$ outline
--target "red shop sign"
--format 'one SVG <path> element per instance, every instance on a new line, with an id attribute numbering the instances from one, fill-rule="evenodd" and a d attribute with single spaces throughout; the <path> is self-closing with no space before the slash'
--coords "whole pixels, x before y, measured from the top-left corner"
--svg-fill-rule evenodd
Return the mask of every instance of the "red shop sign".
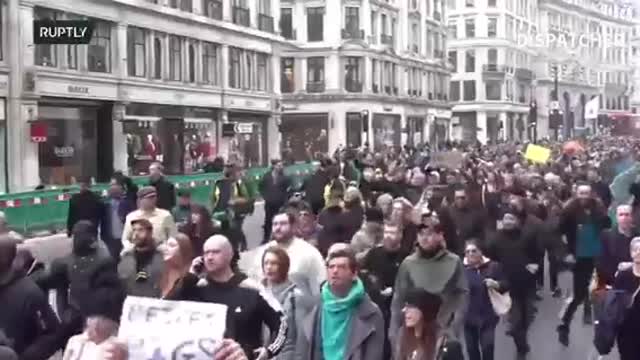
<path id="1" fill-rule="evenodd" d="M 31 141 L 37 143 L 42 143 L 47 141 L 48 132 L 47 129 L 47 124 L 44 122 L 39 121 L 37 122 L 32 122 L 30 125 L 30 131 Z"/>

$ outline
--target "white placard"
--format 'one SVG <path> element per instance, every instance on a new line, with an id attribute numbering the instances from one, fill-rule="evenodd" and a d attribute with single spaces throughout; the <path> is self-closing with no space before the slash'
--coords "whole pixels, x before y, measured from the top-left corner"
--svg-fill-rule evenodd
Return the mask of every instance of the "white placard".
<path id="1" fill-rule="evenodd" d="M 127 341 L 129 349 L 129 360 L 169 360 L 174 359 L 211 360 L 216 347 L 223 338 L 226 326 L 227 306 L 221 304 L 180 301 L 172 301 L 130 296 L 126 300 L 124 304 L 118 338 Z"/>

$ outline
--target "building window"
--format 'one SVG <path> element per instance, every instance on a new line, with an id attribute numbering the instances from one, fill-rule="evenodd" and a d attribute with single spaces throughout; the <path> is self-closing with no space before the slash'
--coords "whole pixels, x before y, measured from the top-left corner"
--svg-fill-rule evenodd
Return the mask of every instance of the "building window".
<path id="1" fill-rule="evenodd" d="M 360 7 L 345 7 L 345 28 L 346 32 L 350 35 L 355 35 L 359 34 L 360 27 L 359 20 L 359 15 Z"/>
<path id="2" fill-rule="evenodd" d="M 448 54 L 448 58 L 449 64 L 451 64 L 453 68 L 453 71 L 454 73 L 458 71 L 457 52 L 458 51 L 449 51 Z"/>
<path id="3" fill-rule="evenodd" d="M 243 88 L 248 89 L 253 89 L 254 71 L 255 71 L 254 64 L 253 53 L 246 51 L 245 54 L 245 66 L 246 72 L 242 71 Z"/>
<path id="4" fill-rule="evenodd" d="M 291 93 L 295 91 L 294 65 L 294 58 L 281 58 L 281 93 Z"/>
<path id="5" fill-rule="evenodd" d="M 325 79 L 324 70 L 324 57 L 312 57 L 307 59 L 307 92 L 324 92 L 324 83 Z"/>
<path id="6" fill-rule="evenodd" d="M 469 18 L 465 20 L 465 36 L 468 38 L 474 38 L 475 36 L 475 18 Z"/>
<path id="7" fill-rule="evenodd" d="M 468 8 L 474 7 L 474 0 L 465 0 L 465 6 Z"/>
<path id="8" fill-rule="evenodd" d="M 460 81 L 452 81 L 450 82 L 450 86 L 449 93 L 450 101 L 459 101 L 460 99 Z"/>
<path id="9" fill-rule="evenodd" d="M 223 12 L 223 4 L 221 0 L 203 0 L 203 10 L 205 16 L 213 19 L 222 20 Z"/>
<path id="10" fill-rule="evenodd" d="M 138 28 L 129 26 L 127 30 L 127 44 L 128 42 L 127 54 L 128 72 L 129 76 L 140 77 L 145 77 L 145 62 L 146 58 L 145 43 L 145 30 Z"/>
<path id="11" fill-rule="evenodd" d="M 476 100 L 476 95 L 475 80 L 467 80 L 463 81 L 463 100 L 466 101 L 472 101 Z"/>
<path id="12" fill-rule="evenodd" d="M 259 0 L 259 14 L 268 15 L 268 16 L 271 15 L 272 12 L 271 7 L 271 1 L 269 0 Z"/>
<path id="13" fill-rule="evenodd" d="M 99 20 L 95 22 L 94 32 L 92 36 L 91 41 L 88 47 L 88 70 L 92 72 L 110 72 L 111 48 L 111 32 L 112 28 L 111 23 Z"/>
<path id="14" fill-rule="evenodd" d="M 181 0 L 180 6 L 180 10 L 183 11 L 188 12 L 192 12 L 193 10 L 193 5 L 192 0 Z"/>
<path id="15" fill-rule="evenodd" d="M 487 80 L 485 84 L 485 85 L 486 100 L 501 100 L 501 91 L 502 83 L 501 81 L 493 80 Z"/>
<path id="16" fill-rule="evenodd" d="M 77 70 L 78 66 L 78 46 L 76 45 L 67 45 L 67 68 Z"/>
<path id="17" fill-rule="evenodd" d="M 218 45 L 211 43 L 204 43 L 203 46 L 203 79 L 204 83 L 214 85 L 218 85 L 218 62 L 217 64 L 218 56 Z"/>
<path id="18" fill-rule="evenodd" d="M 293 33 L 292 18 L 292 8 L 281 8 L 280 15 L 280 27 L 281 35 L 286 39 L 294 39 Z"/>
<path id="19" fill-rule="evenodd" d="M 493 17 L 488 19 L 488 30 L 487 30 L 489 39 L 490 38 L 494 38 L 497 37 L 497 23 L 498 19 Z"/>
<path id="20" fill-rule="evenodd" d="M 182 61 L 182 47 L 181 38 L 174 36 L 170 36 L 169 41 L 169 49 L 170 53 L 169 62 L 169 79 L 173 81 L 181 81 Z"/>
<path id="21" fill-rule="evenodd" d="M 323 25 L 324 19 L 324 7 L 308 7 L 307 10 L 307 33 L 308 41 L 323 41 L 323 33 L 324 29 Z"/>
<path id="22" fill-rule="evenodd" d="M 378 70 L 379 72 L 378 60 L 372 59 L 371 61 L 371 65 L 372 85 L 372 89 L 373 93 L 377 93 L 380 91 L 379 86 L 379 77 Z"/>
<path id="23" fill-rule="evenodd" d="M 257 90 L 262 91 L 267 91 L 268 83 L 268 73 L 267 69 L 268 59 L 268 54 L 263 54 L 257 53 Z"/>
<path id="24" fill-rule="evenodd" d="M 475 72 L 475 50 L 466 50 L 465 55 L 465 72 L 469 73 L 474 72 Z"/>
<path id="25" fill-rule="evenodd" d="M 488 6 L 491 7 L 496 7 L 496 0 L 488 0 Z"/>
<path id="26" fill-rule="evenodd" d="M 195 52 L 195 48 L 193 44 L 189 44 L 188 49 L 188 81 L 192 83 L 196 81 L 195 56 L 196 56 Z"/>
<path id="27" fill-rule="evenodd" d="M 163 75 L 163 59 L 162 42 L 162 38 L 155 37 L 154 40 L 154 79 L 162 79 Z"/>
<path id="28" fill-rule="evenodd" d="M 447 32 L 450 39 L 457 39 L 457 23 L 454 21 L 450 22 L 449 22 L 447 26 Z"/>
<path id="29" fill-rule="evenodd" d="M 240 66 L 241 50 L 237 48 L 233 48 L 229 47 L 229 87 L 237 89 L 241 87 Z"/>
<path id="30" fill-rule="evenodd" d="M 57 46 L 48 44 L 35 44 L 35 65 L 40 66 L 55 67 L 57 66 L 56 51 Z M 59 14 L 52 10 L 36 7 L 34 11 L 34 19 L 39 20 L 56 20 L 59 18 Z"/>
<path id="31" fill-rule="evenodd" d="M 169 0 L 169 7 L 176 9 L 179 7 L 179 0 Z"/>
<path id="32" fill-rule="evenodd" d="M 487 63 L 493 67 L 495 70 L 498 60 L 497 61 L 498 56 L 497 53 L 497 49 L 493 48 L 489 48 L 487 54 L 488 59 Z"/>
<path id="33" fill-rule="evenodd" d="M 361 78 L 360 67 L 361 57 L 347 57 L 345 64 L 345 89 L 349 92 L 362 92 L 362 83 Z"/>

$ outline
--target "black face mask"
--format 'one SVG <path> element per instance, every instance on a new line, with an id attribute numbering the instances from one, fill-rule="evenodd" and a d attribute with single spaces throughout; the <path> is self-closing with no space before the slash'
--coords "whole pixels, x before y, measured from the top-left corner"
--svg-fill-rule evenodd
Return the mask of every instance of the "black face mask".
<path id="1" fill-rule="evenodd" d="M 74 234 L 73 239 L 73 254 L 80 256 L 86 256 L 94 253 L 97 247 L 96 239 L 93 234 Z"/>

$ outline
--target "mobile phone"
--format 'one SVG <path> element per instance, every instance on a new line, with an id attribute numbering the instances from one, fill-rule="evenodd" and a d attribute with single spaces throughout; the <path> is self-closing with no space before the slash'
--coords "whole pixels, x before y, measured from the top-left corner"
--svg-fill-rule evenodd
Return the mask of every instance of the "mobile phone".
<path id="1" fill-rule="evenodd" d="M 202 257 L 199 257 L 199 261 L 200 260 L 194 267 L 195 272 L 197 273 L 201 273 L 204 269 L 204 261 Z"/>

